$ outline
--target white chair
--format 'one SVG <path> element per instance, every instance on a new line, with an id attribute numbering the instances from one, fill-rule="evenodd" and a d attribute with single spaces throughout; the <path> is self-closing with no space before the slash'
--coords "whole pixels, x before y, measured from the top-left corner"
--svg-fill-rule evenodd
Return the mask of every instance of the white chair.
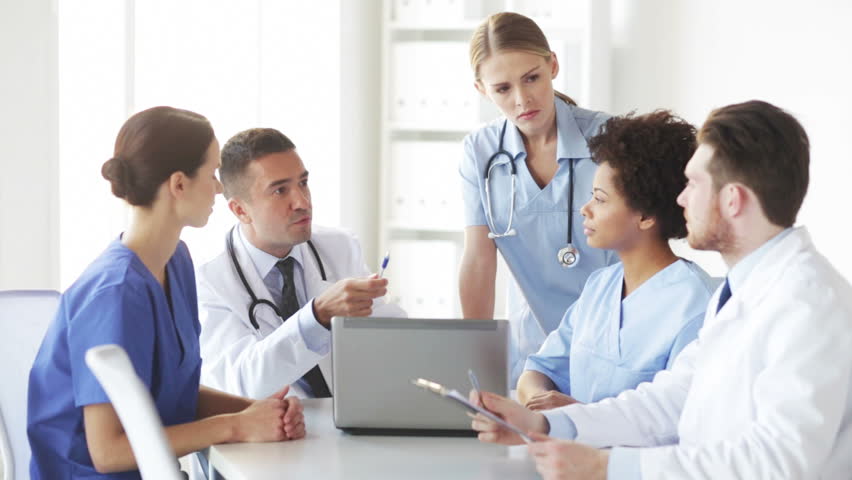
<path id="1" fill-rule="evenodd" d="M 148 389 L 138 376 L 124 349 L 116 345 L 104 345 L 89 349 L 86 354 L 86 362 L 100 383 L 110 400 L 128 437 L 139 469 L 143 479 L 181 480 L 184 478 L 178 467 L 176 456 L 167 440 L 161 421 Z"/>
<path id="2" fill-rule="evenodd" d="M 59 293 L 53 290 L 21 290 L 19 291 L 0 291 L 0 331 L 3 335 L 0 339 L 0 377 L 2 381 L 0 388 L 0 462 L 2 462 L 2 480 L 29 480 L 29 462 L 31 454 L 26 431 L 28 379 L 30 370 L 45 333 L 53 319 L 58 305 Z"/>

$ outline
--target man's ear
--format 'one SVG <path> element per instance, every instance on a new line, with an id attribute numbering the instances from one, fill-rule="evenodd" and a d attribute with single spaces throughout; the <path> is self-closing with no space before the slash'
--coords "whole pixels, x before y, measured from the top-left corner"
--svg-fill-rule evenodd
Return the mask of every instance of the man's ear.
<path id="1" fill-rule="evenodd" d="M 750 192 L 744 185 L 737 183 L 730 183 L 722 187 L 720 194 L 720 209 L 725 212 L 725 218 L 734 218 L 743 214 L 747 205 L 748 199 Z"/>
<path id="2" fill-rule="evenodd" d="M 252 223 L 251 217 L 245 208 L 244 203 L 236 197 L 232 197 L 232 198 L 228 200 L 228 207 L 234 215 L 238 218 L 241 223 L 248 224 Z"/>

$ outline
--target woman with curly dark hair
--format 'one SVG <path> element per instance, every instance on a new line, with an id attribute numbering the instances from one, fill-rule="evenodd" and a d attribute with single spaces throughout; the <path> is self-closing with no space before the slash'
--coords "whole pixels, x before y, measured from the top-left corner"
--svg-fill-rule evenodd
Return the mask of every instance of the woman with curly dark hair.
<path id="1" fill-rule="evenodd" d="M 531 410 L 542 410 L 578 402 L 588 403 L 611 397 L 651 379 L 659 371 L 669 367 L 680 350 L 694 339 L 703 322 L 705 308 L 713 291 L 713 281 L 700 267 L 675 255 L 669 245 L 669 239 L 684 237 L 687 233 L 682 209 L 675 200 L 685 185 L 684 167 L 696 149 L 695 127 L 662 109 L 646 115 L 613 117 L 605 123 L 600 134 L 589 141 L 589 148 L 598 167 L 593 180 L 592 198 L 582 207 L 584 234 L 592 247 L 617 251 L 621 262 L 598 270 L 589 277 L 580 297 L 566 312 L 559 327 L 549 335 L 538 353 L 530 356 L 518 384 L 518 399 Z"/>

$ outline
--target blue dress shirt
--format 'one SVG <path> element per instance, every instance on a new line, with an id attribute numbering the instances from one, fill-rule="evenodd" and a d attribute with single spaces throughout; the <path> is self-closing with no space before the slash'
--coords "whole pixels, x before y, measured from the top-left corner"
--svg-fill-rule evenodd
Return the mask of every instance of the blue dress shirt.
<path id="1" fill-rule="evenodd" d="M 276 305 L 280 307 L 282 303 L 283 276 L 276 266 L 279 261 L 289 257 L 294 258 L 294 283 L 297 299 L 301 308 L 294 318 L 298 321 L 299 331 L 307 346 L 312 352 L 324 354 L 328 352 L 330 340 L 330 331 L 321 325 L 316 319 L 313 308 L 313 298 L 308 297 L 304 273 L 304 255 L 312 255 L 305 243 L 294 246 L 287 257 L 281 258 L 276 257 L 258 248 L 245 238 L 239 227 L 239 240 L 243 243 L 255 269 L 269 291 L 271 297 Z M 297 383 L 304 391 L 311 392 L 309 384 L 301 378 Z"/>

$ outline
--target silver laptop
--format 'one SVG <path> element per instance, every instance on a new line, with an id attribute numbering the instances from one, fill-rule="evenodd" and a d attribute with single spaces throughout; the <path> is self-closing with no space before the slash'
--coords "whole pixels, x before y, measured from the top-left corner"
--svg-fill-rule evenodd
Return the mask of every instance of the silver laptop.
<path id="1" fill-rule="evenodd" d="M 465 395 L 471 390 L 468 369 L 474 370 L 482 389 L 506 395 L 508 384 L 508 349 L 509 325 L 506 320 L 459 320 L 437 319 L 359 318 L 337 317 L 332 320 L 333 409 L 335 426 L 345 431 L 356 434 L 473 435 L 469 419 L 464 410 L 449 401 L 413 385 L 411 380 L 424 378 L 458 390 Z"/>

